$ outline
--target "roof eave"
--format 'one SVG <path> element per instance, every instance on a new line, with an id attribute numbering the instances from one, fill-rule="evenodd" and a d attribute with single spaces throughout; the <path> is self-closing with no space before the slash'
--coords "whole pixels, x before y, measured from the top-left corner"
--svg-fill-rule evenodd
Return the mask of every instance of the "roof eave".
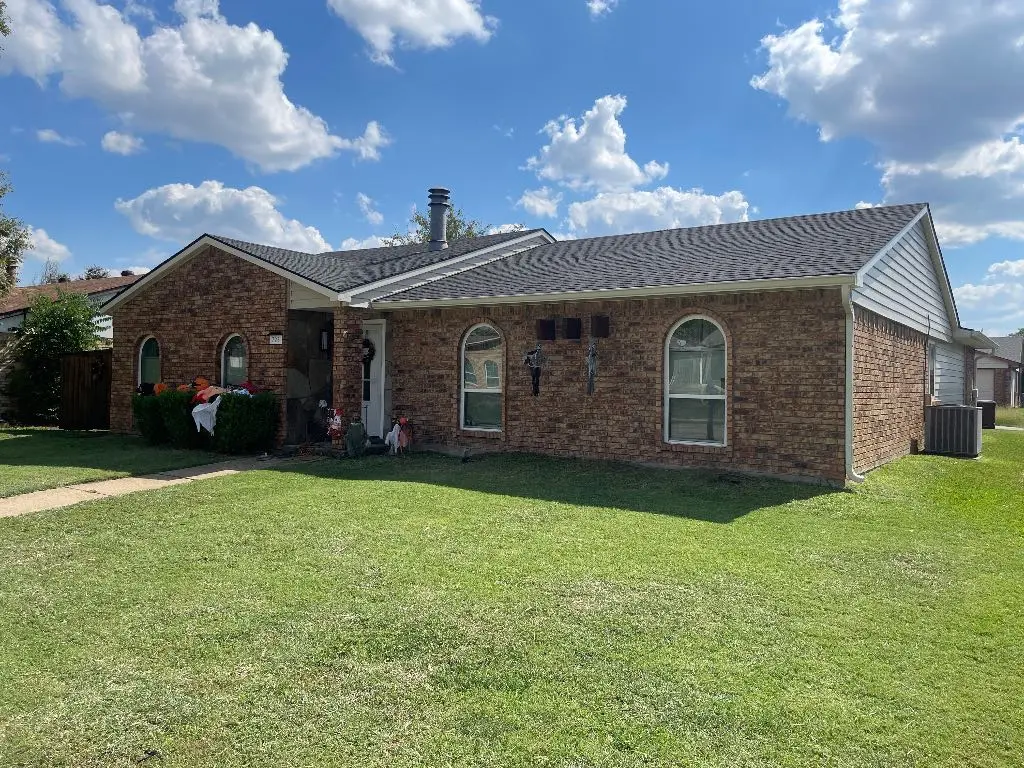
<path id="1" fill-rule="evenodd" d="M 403 300 L 393 298 L 364 303 L 364 307 L 372 306 L 389 309 L 405 309 L 523 303 L 544 303 L 566 301 L 605 300 L 643 298 L 664 296 L 740 292 L 750 292 L 823 288 L 835 288 L 855 284 L 855 274 L 835 275 L 793 278 L 779 278 L 639 287 L 493 296 L 457 297 L 435 299 Z"/>

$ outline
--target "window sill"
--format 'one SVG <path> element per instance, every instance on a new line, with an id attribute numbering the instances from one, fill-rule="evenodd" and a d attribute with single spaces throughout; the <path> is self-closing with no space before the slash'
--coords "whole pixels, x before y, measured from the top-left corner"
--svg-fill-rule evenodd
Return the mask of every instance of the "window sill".
<path id="1" fill-rule="evenodd" d="M 694 441 L 663 441 L 664 448 L 670 451 L 687 452 L 724 453 L 730 451 L 730 446 L 726 443 L 717 443 Z"/>
<path id="2" fill-rule="evenodd" d="M 503 431 L 499 429 L 489 429 L 467 428 L 463 427 L 459 429 L 459 436 L 464 437 L 470 437 L 486 439 L 499 440 L 503 438 Z"/>

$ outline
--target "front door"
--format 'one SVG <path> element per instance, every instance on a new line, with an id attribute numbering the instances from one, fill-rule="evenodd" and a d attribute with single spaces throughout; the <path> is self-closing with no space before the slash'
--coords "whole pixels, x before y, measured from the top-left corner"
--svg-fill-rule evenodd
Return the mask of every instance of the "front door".
<path id="1" fill-rule="evenodd" d="M 995 371 L 992 369 L 978 369 L 977 374 L 976 384 L 979 394 L 979 400 L 994 400 L 995 395 L 994 390 L 994 377 Z"/>
<path id="2" fill-rule="evenodd" d="M 369 436 L 383 438 L 384 434 L 384 376 L 385 344 L 385 320 L 369 320 L 364 322 L 363 330 L 362 421 Z"/>

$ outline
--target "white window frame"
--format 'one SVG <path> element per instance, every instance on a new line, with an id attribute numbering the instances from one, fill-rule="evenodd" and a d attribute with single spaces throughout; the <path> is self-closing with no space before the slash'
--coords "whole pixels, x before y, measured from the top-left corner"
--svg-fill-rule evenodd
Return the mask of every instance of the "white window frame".
<path id="1" fill-rule="evenodd" d="M 500 422 L 502 426 L 495 428 L 488 428 L 473 426 L 465 426 L 465 397 L 467 392 L 465 384 L 466 348 L 471 335 L 476 330 L 480 328 L 487 328 L 496 333 L 501 341 L 501 354 L 498 361 L 499 371 L 499 386 L 495 388 L 479 386 L 469 391 L 476 393 L 497 393 L 500 397 L 503 393 L 503 364 L 505 349 L 505 337 L 498 328 L 489 323 L 478 323 L 469 328 L 465 333 L 460 344 L 459 395 L 460 429 L 466 431 L 489 433 L 501 433 L 504 421 L 504 403 L 503 398 L 499 397 L 500 405 Z M 485 372 L 484 380 L 486 386 L 487 380 Z M 480 377 L 476 375 L 478 383 Z"/>
<path id="2" fill-rule="evenodd" d="M 670 328 L 665 338 L 663 365 L 664 369 L 663 382 L 663 439 L 666 444 L 679 445 L 689 445 L 709 447 L 728 447 L 729 413 L 728 387 L 729 381 L 729 342 L 721 323 L 714 318 L 704 315 L 696 314 L 683 317 Z M 696 320 L 704 320 L 714 325 L 722 335 L 725 346 L 724 353 L 724 368 L 725 392 L 720 395 L 702 394 L 698 395 L 680 394 L 672 394 L 670 383 L 671 374 L 670 359 L 670 344 L 675 333 L 683 324 Z M 672 399 L 713 400 L 721 400 L 724 404 L 723 438 L 721 442 L 704 440 L 670 440 L 670 405 Z"/>
<path id="3" fill-rule="evenodd" d="M 160 360 L 160 378 L 162 378 L 162 346 L 158 339 L 153 335 L 148 335 L 143 338 L 139 344 L 137 356 L 137 386 L 141 386 L 144 382 L 142 380 L 142 362 L 144 349 L 149 340 L 156 342 L 158 351 L 158 360 Z M 161 382 L 152 382 L 154 385 Z"/>
<path id="4" fill-rule="evenodd" d="M 227 363 L 227 348 L 230 342 L 236 338 L 240 339 L 245 349 L 245 359 L 246 375 L 248 378 L 248 345 L 245 339 L 239 333 L 232 333 L 223 342 L 221 350 L 221 373 L 220 382 L 222 387 L 226 387 Z"/>

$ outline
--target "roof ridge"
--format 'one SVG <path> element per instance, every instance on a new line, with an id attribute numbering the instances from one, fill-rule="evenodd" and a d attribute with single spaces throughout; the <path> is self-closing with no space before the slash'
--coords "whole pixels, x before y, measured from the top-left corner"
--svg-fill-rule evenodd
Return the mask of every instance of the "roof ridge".
<path id="1" fill-rule="evenodd" d="M 890 210 L 900 208 L 922 208 L 930 206 L 927 202 L 916 202 L 879 205 L 873 205 L 869 207 L 842 209 L 815 213 L 799 214 L 752 219 L 747 219 L 734 222 L 721 222 L 713 224 L 705 224 L 682 227 L 668 227 L 659 229 L 577 238 L 572 238 L 578 242 L 582 242 L 605 239 L 658 234 L 667 232 L 684 231 L 711 230 L 721 227 L 732 227 L 755 224 L 762 224 L 774 222 L 819 218 L 849 213 L 854 214 L 866 211 L 875 211 Z"/>

